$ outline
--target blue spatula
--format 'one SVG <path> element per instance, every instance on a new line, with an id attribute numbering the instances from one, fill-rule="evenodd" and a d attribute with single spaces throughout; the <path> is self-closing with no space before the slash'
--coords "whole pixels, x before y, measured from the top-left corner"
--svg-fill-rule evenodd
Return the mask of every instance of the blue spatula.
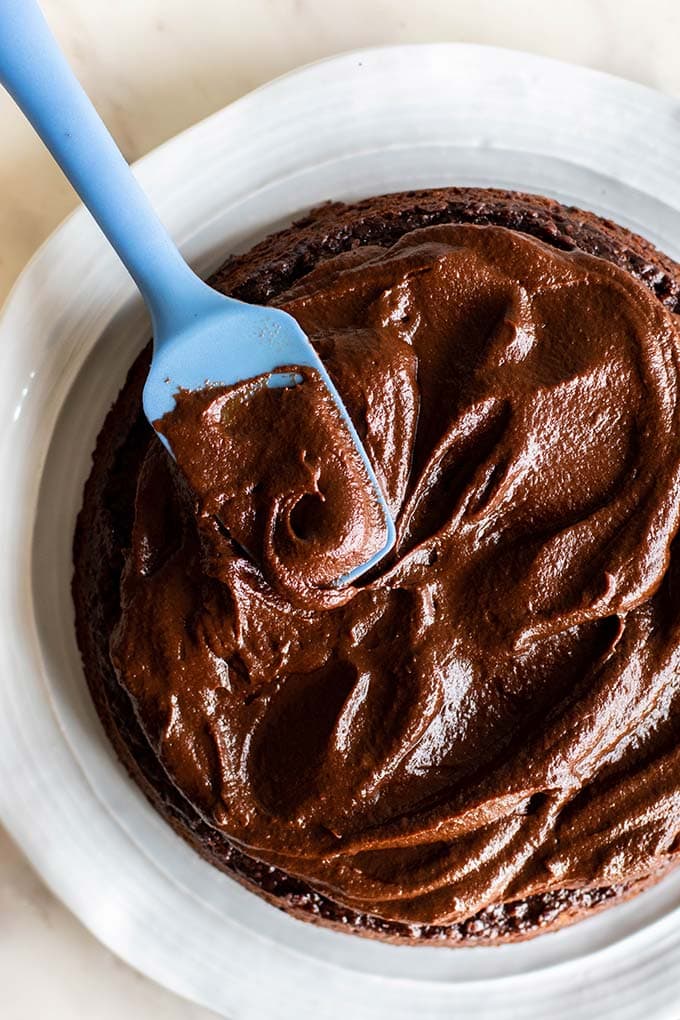
<path id="1" fill-rule="evenodd" d="M 269 375 L 269 385 L 292 385 L 295 381 L 285 367 L 310 366 L 319 374 L 336 404 L 340 426 L 346 429 L 362 461 L 384 521 L 385 546 L 337 582 L 350 583 L 375 565 L 394 546 L 395 528 L 369 460 L 345 408 L 319 357 L 293 317 L 279 310 L 251 305 L 223 296 L 209 287 L 190 269 L 155 214 L 127 164 L 68 65 L 34 0 L 0 0 L 0 80 L 36 129 L 127 268 L 143 296 L 151 316 L 154 338 L 153 359 L 143 395 L 144 412 L 152 425 L 173 408 L 178 390 L 195 390 L 210 385 L 229 386 L 254 377 Z"/>

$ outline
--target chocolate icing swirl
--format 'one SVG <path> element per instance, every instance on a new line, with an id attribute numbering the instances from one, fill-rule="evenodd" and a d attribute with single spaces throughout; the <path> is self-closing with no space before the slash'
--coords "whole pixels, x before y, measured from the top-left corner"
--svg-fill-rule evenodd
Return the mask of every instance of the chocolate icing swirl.
<path id="1" fill-rule="evenodd" d="M 328 390 L 318 373 L 307 366 L 287 366 L 277 373 L 296 377 L 296 385 L 270 387 L 266 375 L 234 385 L 179 392 L 174 409 L 154 425 L 167 439 L 195 499 L 197 523 L 209 547 L 212 536 L 221 531 L 250 559 L 256 562 L 273 588 L 293 603 L 312 609 L 344 604 L 354 592 L 341 584 L 344 577 L 384 548 L 387 539 L 385 523 L 368 474 Z"/>
<path id="2" fill-rule="evenodd" d="M 390 248 L 364 247 L 322 263 L 277 302 L 297 318 L 319 351 L 361 435 L 397 522 L 396 552 L 374 576 L 329 605 L 322 588 L 306 586 L 302 600 L 273 583 L 202 509 L 160 444 L 152 444 L 139 477 L 132 540 L 122 581 L 121 614 L 110 648 L 120 682 L 133 699 L 140 722 L 167 774 L 205 819 L 253 856 L 302 878 L 340 903 L 392 920 L 447 924 L 497 902 L 571 886 L 607 885 L 644 875 L 675 852 L 680 815 L 678 555 L 672 544 L 678 526 L 680 469 L 678 321 L 641 285 L 611 263 L 580 253 L 564 253 L 503 228 L 447 225 L 412 231 Z M 289 418 L 290 446 L 302 449 L 315 444 L 315 417 L 303 414 Z"/>

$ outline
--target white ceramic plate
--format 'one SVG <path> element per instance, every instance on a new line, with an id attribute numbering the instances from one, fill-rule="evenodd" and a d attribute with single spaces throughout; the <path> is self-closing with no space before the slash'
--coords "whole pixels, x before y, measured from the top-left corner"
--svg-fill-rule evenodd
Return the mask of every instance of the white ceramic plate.
<path id="1" fill-rule="evenodd" d="M 119 767 L 105 740 L 88 697 L 75 644 L 69 587 L 72 532 L 95 436 L 131 361 L 149 333 L 145 314 L 128 278 L 82 208 L 55 233 L 28 266 L 8 301 L 0 327 L 0 530 L 3 552 L 0 562 L 0 816 L 49 885 L 100 939 L 131 964 L 178 992 L 239 1020 L 326 1018 L 510 1018 L 514 1020 L 675 1018 L 680 997 L 680 873 L 632 902 L 555 935 L 499 949 L 396 948 L 318 929 L 280 914 L 202 861 L 159 819 Z M 527 55 L 494 49 L 447 44 L 379 49 L 344 55 L 295 72 L 246 97 L 161 147 L 137 165 L 138 176 L 185 253 L 203 272 L 316 202 L 407 188 L 452 184 L 494 185 L 543 192 L 612 216 L 680 258 L 680 106 L 663 96 L 621 80 Z"/>

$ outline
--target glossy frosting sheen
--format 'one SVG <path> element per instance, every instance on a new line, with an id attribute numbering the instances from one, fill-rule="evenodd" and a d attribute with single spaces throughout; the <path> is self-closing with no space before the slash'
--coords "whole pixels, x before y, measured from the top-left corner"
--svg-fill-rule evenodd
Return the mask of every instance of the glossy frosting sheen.
<path id="1" fill-rule="evenodd" d="M 680 497 L 680 429 L 678 321 L 630 275 L 593 256 L 560 252 L 505 228 L 446 225 L 412 231 L 391 248 L 365 247 L 326 261 L 279 300 L 313 339 L 356 424 L 393 511 L 399 533 L 396 551 L 374 576 L 330 601 L 315 564 L 314 514 L 302 519 L 315 582 L 293 590 L 252 563 L 190 490 L 160 444 L 152 444 L 139 478 L 132 543 L 123 577 L 121 617 L 110 646 L 114 664 L 152 746 L 173 782 L 208 821 L 257 858 L 301 877 L 342 904 L 392 920 L 446 924 L 494 903 L 572 886 L 602 886 L 646 875 L 675 852 L 680 820 L 680 570 L 674 545 Z M 319 443 L 312 414 L 289 414 L 276 446 L 292 464 L 324 465 L 335 447 Z M 214 492 L 258 486 L 260 461 L 255 456 L 235 461 Z M 296 571 L 305 573 L 304 544 L 296 547 Z"/>

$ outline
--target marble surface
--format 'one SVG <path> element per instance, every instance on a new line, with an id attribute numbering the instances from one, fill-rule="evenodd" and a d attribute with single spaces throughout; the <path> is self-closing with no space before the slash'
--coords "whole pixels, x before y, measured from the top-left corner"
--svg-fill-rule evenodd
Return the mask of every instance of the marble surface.
<path id="1" fill-rule="evenodd" d="M 529 50 L 621 74 L 680 97 L 680 63 L 677 59 L 680 15 L 678 0 L 657 0 L 652 9 L 634 0 L 423 0 L 254 0 L 245 3 L 223 0 L 43 0 L 45 12 L 75 68 L 129 160 L 133 160 L 172 135 L 264 81 L 295 66 L 346 49 L 383 43 L 443 40 L 480 42 Z M 0 1015 L 6 1020 L 70 1020 L 81 1017 L 90 1020 L 149 1020 L 205 1020 L 214 1014 L 182 1001 L 131 970 L 98 944 L 51 895 L 0 827 Z M 25 262 L 76 202 L 73 193 L 5 94 L 0 95 L 0 302 L 4 298 Z"/>

